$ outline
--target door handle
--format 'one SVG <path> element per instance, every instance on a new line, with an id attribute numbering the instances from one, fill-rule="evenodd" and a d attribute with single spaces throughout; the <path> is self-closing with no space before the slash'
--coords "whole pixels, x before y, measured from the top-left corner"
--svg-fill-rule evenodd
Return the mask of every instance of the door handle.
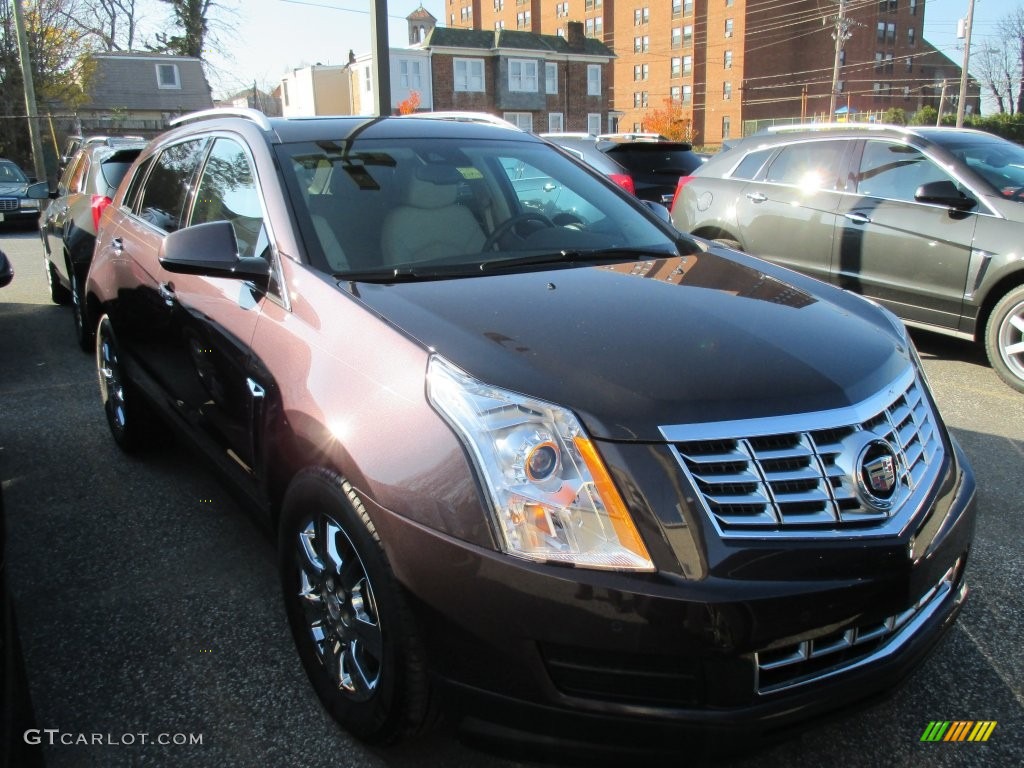
<path id="1" fill-rule="evenodd" d="M 871 219 L 867 216 L 863 214 L 859 213 L 846 213 L 843 214 L 845 218 L 857 224 L 867 224 L 871 223 Z"/>
<path id="2" fill-rule="evenodd" d="M 546 192 L 550 192 L 554 191 L 557 187 L 553 182 L 549 182 L 544 185 L 543 190 Z"/>
<path id="3" fill-rule="evenodd" d="M 174 305 L 175 295 L 173 283 L 164 282 L 159 284 L 158 289 L 158 293 L 166 305 L 170 307 Z"/>
<path id="4" fill-rule="evenodd" d="M 768 199 L 766 195 L 760 192 L 753 192 L 745 194 L 748 199 L 755 203 L 760 203 L 764 202 Z"/>
<path id="5" fill-rule="evenodd" d="M 119 254 L 123 252 L 123 239 L 119 237 L 112 238 L 111 245 L 112 249 L 115 253 Z"/>

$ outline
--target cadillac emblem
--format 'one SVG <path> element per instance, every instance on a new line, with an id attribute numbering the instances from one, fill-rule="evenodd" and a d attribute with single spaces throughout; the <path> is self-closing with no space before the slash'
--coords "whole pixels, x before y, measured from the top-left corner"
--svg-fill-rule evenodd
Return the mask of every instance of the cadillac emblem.
<path id="1" fill-rule="evenodd" d="M 858 484 L 863 500 L 871 506 L 881 510 L 891 507 L 896 498 L 899 483 L 898 470 L 898 460 L 896 452 L 887 440 L 875 439 L 866 444 L 861 451 L 858 460 Z"/>

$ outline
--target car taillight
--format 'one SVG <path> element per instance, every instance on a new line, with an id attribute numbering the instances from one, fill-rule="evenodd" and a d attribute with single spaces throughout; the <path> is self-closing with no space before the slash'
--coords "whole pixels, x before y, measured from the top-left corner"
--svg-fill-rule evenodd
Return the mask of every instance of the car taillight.
<path id="1" fill-rule="evenodd" d="M 670 210 L 674 210 L 679 195 L 683 187 L 693 179 L 693 176 L 681 176 L 678 180 L 676 189 L 674 193 Z"/>
<path id="2" fill-rule="evenodd" d="M 618 174 L 615 173 L 609 174 L 609 178 L 615 183 L 630 193 L 636 195 L 635 186 L 632 177 L 626 174 Z"/>
<path id="3" fill-rule="evenodd" d="M 91 195 L 91 211 L 94 228 L 98 234 L 100 220 L 103 212 L 108 205 L 112 202 L 112 198 L 102 195 Z"/>

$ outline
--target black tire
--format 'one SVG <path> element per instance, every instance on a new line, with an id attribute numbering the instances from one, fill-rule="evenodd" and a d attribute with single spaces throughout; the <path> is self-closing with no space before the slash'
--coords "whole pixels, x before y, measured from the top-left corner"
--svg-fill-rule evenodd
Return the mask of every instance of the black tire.
<path id="1" fill-rule="evenodd" d="M 994 307 L 987 324 L 985 334 L 985 349 L 991 365 L 1004 382 L 1017 391 L 1024 392 L 1024 286 L 1018 286 L 1004 295 Z"/>
<path id="2" fill-rule="evenodd" d="M 104 314 L 97 325 L 96 338 L 96 363 L 101 397 L 111 434 L 119 447 L 127 453 L 138 453 L 150 443 L 154 422 L 148 406 L 127 378 L 111 320 Z"/>
<path id="3" fill-rule="evenodd" d="M 75 270 L 71 269 L 69 273 L 71 277 L 71 294 L 72 313 L 76 340 L 82 352 L 91 353 L 96 350 L 95 328 L 88 321 L 82 282 Z"/>
<path id="4" fill-rule="evenodd" d="M 44 255 L 44 269 L 46 274 L 51 300 L 58 305 L 65 305 L 69 303 L 71 299 L 71 292 L 60 283 L 59 276 L 54 265 L 48 256 Z"/>
<path id="5" fill-rule="evenodd" d="M 286 611 L 301 661 L 319 698 L 332 717 L 356 737 L 371 743 L 392 743 L 426 730 L 434 717 L 424 655 L 411 616 L 373 524 L 353 488 L 335 473 L 321 468 L 302 471 L 291 483 L 283 501 L 279 531 L 279 565 Z"/>
<path id="6" fill-rule="evenodd" d="M 726 238 L 714 238 L 712 242 L 733 250 L 739 251 L 743 250 L 740 243 L 738 241 Z"/>

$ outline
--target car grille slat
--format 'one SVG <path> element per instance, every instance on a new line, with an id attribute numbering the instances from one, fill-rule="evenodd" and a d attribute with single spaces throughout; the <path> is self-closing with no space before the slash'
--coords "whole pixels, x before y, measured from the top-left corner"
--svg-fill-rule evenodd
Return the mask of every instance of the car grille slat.
<path id="1" fill-rule="evenodd" d="M 666 436 L 680 434 L 698 437 L 669 440 L 680 464 L 700 492 L 706 510 L 723 537 L 750 535 L 808 533 L 808 527 L 829 528 L 838 533 L 850 528 L 876 531 L 898 516 L 902 509 L 912 507 L 929 475 L 937 473 L 942 450 L 932 409 L 914 372 L 909 372 L 885 392 L 857 406 L 818 414 L 798 414 L 799 428 L 792 431 L 777 430 L 788 421 L 783 417 L 715 425 L 698 425 L 661 428 Z M 854 455 L 875 438 L 888 442 L 895 457 L 896 487 L 890 506 L 875 498 L 866 498 L 861 468 L 853 469 L 862 456 Z"/>
<path id="2" fill-rule="evenodd" d="M 17 211 L 19 208 L 19 199 L 15 198 L 0 198 L 0 211 Z"/>

